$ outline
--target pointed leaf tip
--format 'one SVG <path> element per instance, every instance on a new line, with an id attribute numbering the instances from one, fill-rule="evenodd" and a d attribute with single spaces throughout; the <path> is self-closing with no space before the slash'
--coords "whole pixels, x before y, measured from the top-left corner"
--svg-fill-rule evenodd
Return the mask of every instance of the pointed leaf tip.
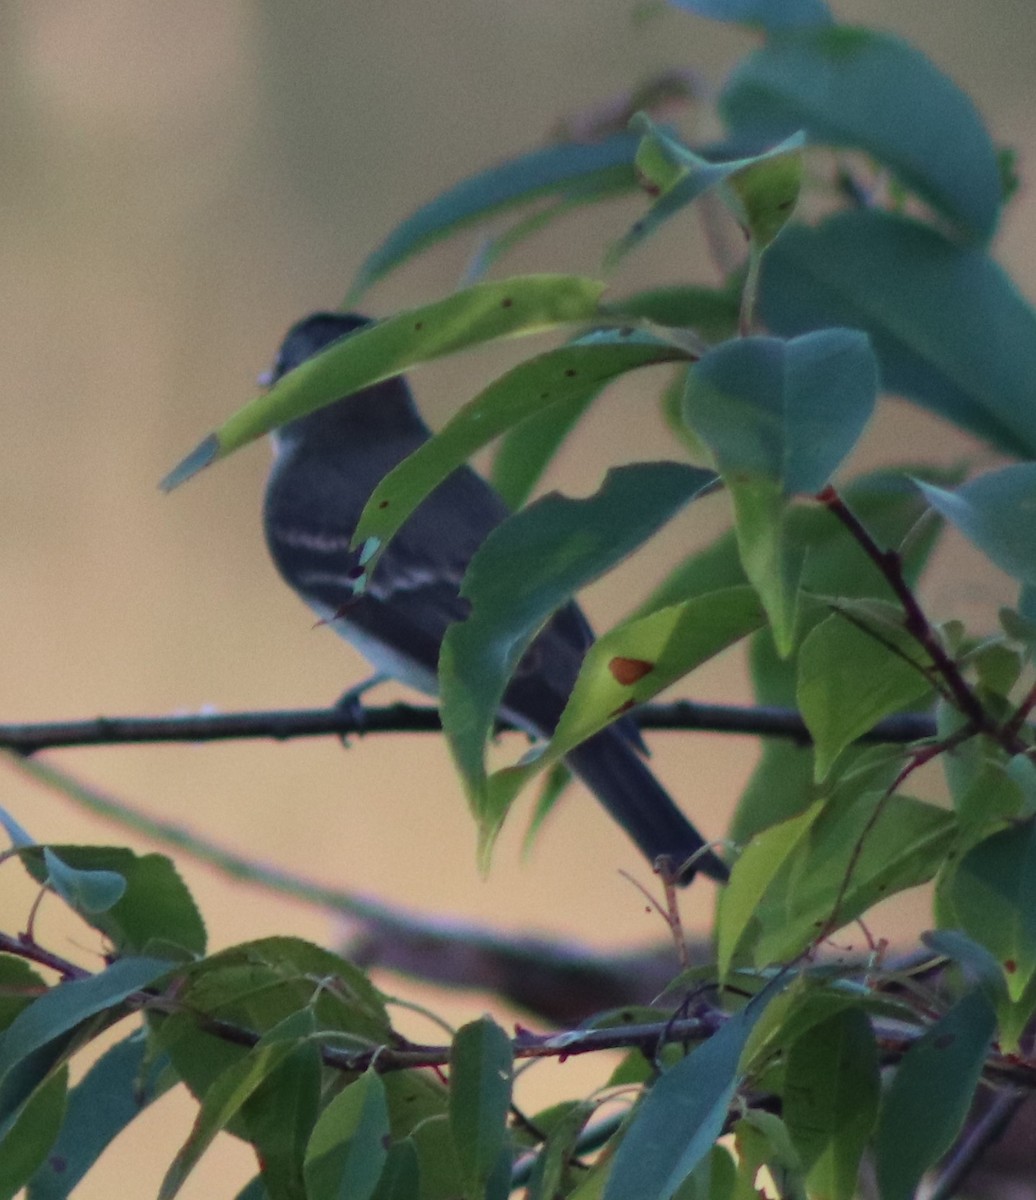
<path id="1" fill-rule="evenodd" d="M 221 447 L 217 435 L 213 433 L 209 435 L 167 475 L 160 481 L 159 488 L 164 492 L 170 492 L 211 464 L 220 456 Z"/>

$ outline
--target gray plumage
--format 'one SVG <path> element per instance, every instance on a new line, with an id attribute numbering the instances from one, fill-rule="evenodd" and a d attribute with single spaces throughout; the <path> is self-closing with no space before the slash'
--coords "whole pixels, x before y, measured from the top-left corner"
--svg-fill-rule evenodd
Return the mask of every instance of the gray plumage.
<path id="1" fill-rule="evenodd" d="M 264 522 L 269 551 L 282 576 L 335 631 L 355 645 L 379 671 L 435 695 L 439 649 L 447 627 L 468 614 L 458 587 L 473 554 L 491 530 L 510 514 L 501 497 L 469 467 L 459 468 L 420 505 L 389 544 L 363 594 L 353 597 L 352 588 L 359 573 L 358 554 L 348 546 L 365 502 L 382 477 L 430 436 L 404 379 L 394 378 L 335 402 L 274 432 L 275 457 L 266 491 Z M 701 849 L 704 841 L 640 758 L 637 726 L 626 720 L 606 729 L 576 748 L 565 760 L 651 861 L 666 854 L 675 868 Z M 559 610 L 534 641 L 504 695 L 503 714 L 533 733 L 548 737 L 557 723 L 593 635 L 579 608 L 571 603 Z M 299 322 L 286 335 L 270 378 L 272 382 L 335 341 L 369 324 L 363 317 L 319 312 Z M 697 870 L 723 880 L 727 868 L 708 850 L 684 871 L 680 882 L 688 883 Z"/>

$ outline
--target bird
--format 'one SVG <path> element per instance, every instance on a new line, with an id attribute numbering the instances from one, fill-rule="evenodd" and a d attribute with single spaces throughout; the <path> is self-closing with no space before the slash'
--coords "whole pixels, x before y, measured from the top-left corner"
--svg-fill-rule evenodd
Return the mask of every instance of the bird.
<path id="1" fill-rule="evenodd" d="M 468 563 L 488 534 L 511 514 L 505 500 L 469 466 L 459 467 L 422 502 L 394 536 L 361 590 L 359 554 L 350 544 L 365 503 L 382 477 L 431 437 L 404 377 L 395 376 L 346 396 L 272 431 L 274 456 L 265 491 L 263 521 L 268 550 L 281 576 L 324 622 L 360 651 L 378 673 L 435 696 L 439 651 L 448 626 L 467 617 L 470 606 L 459 592 Z M 625 716 L 580 744 L 565 757 L 566 766 L 583 782 L 653 865 L 665 859 L 666 876 L 687 885 L 699 871 L 722 883 L 729 871 L 649 769 L 636 723 Z M 557 610 L 528 648 L 504 694 L 500 715 L 536 737 L 548 738 L 556 727 L 594 633 L 575 601 Z M 343 312 L 315 312 L 292 325 L 262 382 L 271 385 L 313 355 L 371 325 L 370 318 Z"/>

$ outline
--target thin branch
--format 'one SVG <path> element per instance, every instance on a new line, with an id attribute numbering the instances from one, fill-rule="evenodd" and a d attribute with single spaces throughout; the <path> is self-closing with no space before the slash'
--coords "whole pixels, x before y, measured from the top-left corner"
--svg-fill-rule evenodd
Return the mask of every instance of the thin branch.
<path id="1" fill-rule="evenodd" d="M 27 757 L 45 749 L 130 744 L 183 743 L 253 739 L 291 740 L 304 737 L 361 735 L 395 733 L 440 733 L 439 712 L 433 707 L 398 704 L 376 707 L 252 711 L 147 717 L 106 717 L 52 722 L 0 724 L 0 747 Z M 631 714 L 643 730 L 710 732 L 791 740 L 807 746 L 812 739 L 799 712 L 781 707 L 710 704 L 682 700 L 669 703 L 644 705 Z M 906 743 L 935 736 L 935 719 L 927 713 L 906 713 L 883 720 L 859 740 L 867 742 Z"/>
<path id="2" fill-rule="evenodd" d="M 967 682 L 955 660 L 948 654 L 904 576 L 901 557 L 897 552 L 880 547 L 835 489 L 829 485 L 816 497 L 842 524 L 882 575 L 900 603 L 904 614 L 904 628 L 918 643 L 932 661 L 934 667 L 945 683 L 958 710 L 976 731 L 994 737 L 1014 754 L 1027 748 L 1016 738 L 1006 737 Z"/>
<path id="3" fill-rule="evenodd" d="M 929 1200 L 951 1200 L 966 1182 L 972 1171 L 992 1147 L 1006 1132 L 1010 1124 L 1031 1093 L 1021 1090 L 1009 1090 L 996 1095 L 989 1108 L 961 1140 L 950 1154 L 942 1171 L 929 1194 Z"/>

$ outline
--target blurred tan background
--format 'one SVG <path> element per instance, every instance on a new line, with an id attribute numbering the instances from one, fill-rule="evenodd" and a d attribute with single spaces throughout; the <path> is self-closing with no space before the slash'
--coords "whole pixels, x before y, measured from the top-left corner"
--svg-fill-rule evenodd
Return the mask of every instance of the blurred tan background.
<path id="1" fill-rule="evenodd" d="M 2 352 L 0 499 L 5 639 L 0 719 L 16 721 L 113 714 L 324 705 L 364 674 L 364 665 L 282 586 L 265 556 L 258 515 L 268 452 L 254 446 L 167 497 L 155 483 L 197 440 L 248 399 L 288 323 L 313 308 L 338 305 L 360 260 L 405 214 L 455 180 L 539 141 L 561 116 L 586 109 L 665 67 L 694 64 L 715 84 L 752 41 L 740 32 L 667 9 L 636 23 L 633 3 L 495 3 L 293 4 L 50 0 L 0 9 Z M 571 936 L 605 947 L 661 937 L 662 927 L 617 868 L 648 878 L 642 863 L 586 796 L 574 790 L 529 862 L 519 858 L 524 813 L 517 813 L 486 882 L 476 875 L 472 828 L 440 740 L 427 736 L 403 741 L 369 737 L 344 750 L 333 741 L 65 751 L 55 761 L 155 814 L 192 825 L 242 852 L 413 908 Z M 1018 147 L 1024 179 L 1035 159 L 1031 47 L 1036 44 L 1036 10 L 1028 0 L 903 5 L 876 0 L 840 0 L 838 16 L 895 30 L 916 41 L 977 98 L 998 140 Z M 658 770 L 708 833 L 719 835 L 755 757 L 748 740 L 660 735 L 652 738 Z M 674 453 L 658 422 L 641 418 L 650 379 L 609 394 L 551 476 L 552 485 L 589 492 L 611 462 Z M 322 913 L 232 885 L 188 861 L 180 864 L 207 917 L 214 947 L 278 931 L 326 941 L 335 935 Z M 172 1099 L 130 1132 L 97 1169 L 83 1195 L 151 1194 L 190 1121 L 190 1106 Z M 621 574 L 586 597 L 593 620 L 602 626 L 633 605 L 673 555 L 719 530 L 723 503 L 711 500 Z M 540 238 L 506 269 L 596 271 L 600 249 L 635 211 L 618 204 Z M 909 408 L 888 404 L 854 462 L 984 455 Z M 124 834 L 4 772 L 0 800 L 39 840 L 133 841 Z M 1008 592 L 985 567 L 954 545 L 942 554 L 928 593 L 935 612 L 988 624 Z M 381 285 L 367 301 L 375 315 L 431 299 L 455 287 L 475 242 L 462 240 L 431 252 Z M 436 425 L 515 356 L 512 348 L 426 369 L 415 380 L 423 410 Z M 709 275 L 703 245 L 686 220 L 628 264 L 616 287 Z M 1036 296 L 1036 200 L 1026 187 L 1009 212 L 998 247 L 1028 296 Z M 231 1195 L 252 1171 L 247 1154 L 228 1142 L 193 1178 L 184 1196 Z M 694 681 L 697 699 L 746 699 L 742 665 L 730 656 Z M 11 865 L 0 876 L 3 929 L 21 929 L 32 897 Z M 529 1103 L 576 1091 L 584 1067 L 540 1068 Z M 47 920 L 40 927 L 75 957 L 94 941 Z M 705 924 L 713 899 L 705 886 L 686 900 L 688 924 Z M 926 917 L 918 904 L 878 933 L 904 937 Z M 479 999 L 448 1006 L 456 1020 L 481 1010 Z"/>

